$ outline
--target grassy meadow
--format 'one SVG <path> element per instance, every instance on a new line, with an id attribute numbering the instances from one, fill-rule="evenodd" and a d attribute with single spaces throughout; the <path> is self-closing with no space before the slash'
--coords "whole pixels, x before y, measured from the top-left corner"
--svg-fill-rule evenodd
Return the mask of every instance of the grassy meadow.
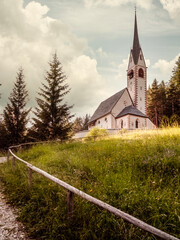
<path id="1" fill-rule="evenodd" d="M 51 144 L 38 145 L 17 154 L 21 158 L 53 175 L 79 189 L 107 203 L 148 223 L 161 230 L 180 238 L 180 196 L 179 192 L 180 188 L 180 128 L 171 128 L 159 130 L 131 132 L 93 141 L 76 142 L 59 144 L 55 143 Z M 10 163 L 6 163 L 0 166 L 0 180 L 4 187 L 4 191 L 8 198 L 8 201 L 19 208 L 19 219 L 25 224 L 31 237 L 38 239 L 68 239 L 79 240 L 100 239 L 145 240 L 158 239 L 158 238 L 116 217 L 104 210 L 84 200 L 77 196 L 74 199 L 74 212 L 73 221 L 69 220 L 67 214 L 67 191 L 41 176 L 33 172 L 33 185 L 31 191 L 28 186 L 28 170 L 24 167 L 22 163 L 17 163 L 15 171 L 12 171 L 12 167 Z"/>

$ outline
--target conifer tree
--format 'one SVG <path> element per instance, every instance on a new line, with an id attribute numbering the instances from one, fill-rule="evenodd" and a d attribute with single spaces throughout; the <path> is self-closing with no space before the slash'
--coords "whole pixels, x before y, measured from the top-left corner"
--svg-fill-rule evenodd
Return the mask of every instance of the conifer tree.
<path id="1" fill-rule="evenodd" d="M 43 86 L 38 94 L 42 98 L 37 98 L 37 102 L 38 106 L 34 112 L 37 117 L 33 118 L 34 122 L 34 132 L 39 140 L 63 139 L 67 139 L 72 128 L 72 124 L 70 121 L 73 116 L 70 114 L 70 110 L 73 106 L 69 106 L 65 103 L 63 103 L 64 97 L 70 90 L 68 84 L 65 83 L 66 77 L 62 70 L 62 67 L 55 53 L 51 62 L 49 63 L 50 69 L 46 74 L 45 81 L 46 79 L 46 84 L 42 84 Z"/>
<path id="2" fill-rule="evenodd" d="M 74 120 L 73 127 L 73 132 L 76 133 L 80 131 L 82 131 L 83 125 L 83 121 L 82 117 L 78 117 Z"/>
<path id="3" fill-rule="evenodd" d="M 168 115 L 169 117 L 174 114 L 176 114 L 180 116 L 180 57 L 179 57 L 173 70 L 173 74 L 169 82 L 167 89 L 167 101 Z"/>
<path id="4" fill-rule="evenodd" d="M 87 113 L 83 119 L 83 124 L 82 129 L 84 130 L 88 130 L 88 122 L 89 122 L 91 117 L 90 117 L 89 113 L 88 115 Z"/>
<path id="5" fill-rule="evenodd" d="M 148 117 L 156 124 L 154 125 L 158 126 L 158 105 L 159 107 L 158 100 L 159 100 L 158 97 L 158 83 L 156 79 L 154 79 L 153 83 L 151 88 L 148 89 L 148 97 L 147 95 L 148 100 L 147 109 L 147 113 Z"/>
<path id="6" fill-rule="evenodd" d="M 27 129 L 26 126 L 28 122 L 28 115 L 30 111 L 30 109 L 28 110 L 25 108 L 27 103 L 28 93 L 26 89 L 26 85 L 24 79 L 23 69 L 21 67 L 17 73 L 16 82 L 14 83 L 14 87 L 11 94 L 10 95 L 9 99 L 10 101 L 5 108 L 4 113 L 4 123 L 8 134 L 10 139 L 10 142 L 14 144 L 15 143 L 19 143 L 24 141 Z"/>
<path id="7" fill-rule="evenodd" d="M 158 108 L 159 116 L 158 121 L 161 122 L 163 115 L 166 115 L 166 109 L 167 111 L 166 106 L 166 86 L 163 80 L 158 86 Z"/>

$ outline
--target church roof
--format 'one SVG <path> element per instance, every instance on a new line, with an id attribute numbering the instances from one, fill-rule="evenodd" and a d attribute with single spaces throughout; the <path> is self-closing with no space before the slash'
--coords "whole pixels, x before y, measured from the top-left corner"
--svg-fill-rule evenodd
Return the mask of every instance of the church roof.
<path id="1" fill-rule="evenodd" d="M 135 64 L 139 63 L 138 62 L 138 60 L 141 48 L 140 45 L 139 41 L 138 32 L 137 24 L 136 11 L 135 14 L 135 18 L 134 29 L 134 33 L 133 46 L 132 51 L 131 49 L 133 58 Z"/>
<path id="2" fill-rule="evenodd" d="M 147 118 L 148 117 L 139 110 L 132 105 L 126 107 L 115 117 L 118 118 L 129 114 L 132 115 L 133 115 Z"/>
<path id="3" fill-rule="evenodd" d="M 126 88 L 118 92 L 104 101 L 102 102 L 101 103 L 94 113 L 89 122 L 90 123 L 98 119 L 99 118 L 104 116 L 110 113 L 113 108 L 117 102 L 121 97 L 126 89 Z"/>

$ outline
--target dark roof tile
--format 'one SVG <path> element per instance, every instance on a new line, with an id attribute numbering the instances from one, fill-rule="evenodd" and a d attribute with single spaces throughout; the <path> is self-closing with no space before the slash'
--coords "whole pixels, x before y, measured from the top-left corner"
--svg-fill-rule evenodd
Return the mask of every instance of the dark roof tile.
<path id="1" fill-rule="evenodd" d="M 133 43 L 132 54 L 135 65 L 136 64 L 138 63 L 138 60 L 141 48 L 140 46 L 138 34 L 137 21 L 136 17 L 136 13 L 135 12 L 135 16 L 134 31 L 134 36 Z"/>
<path id="2" fill-rule="evenodd" d="M 117 118 L 122 117 L 122 116 L 130 114 L 130 115 L 134 115 L 147 118 L 148 117 L 139 110 L 132 105 L 129 106 L 124 108 L 116 117 Z"/>
<path id="3" fill-rule="evenodd" d="M 96 110 L 91 118 L 89 122 L 90 123 L 100 118 L 101 117 L 106 116 L 104 115 L 109 114 L 114 106 L 121 97 L 126 89 L 126 88 L 118 92 L 109 98 L 102 102 L 101 103 Z"/>

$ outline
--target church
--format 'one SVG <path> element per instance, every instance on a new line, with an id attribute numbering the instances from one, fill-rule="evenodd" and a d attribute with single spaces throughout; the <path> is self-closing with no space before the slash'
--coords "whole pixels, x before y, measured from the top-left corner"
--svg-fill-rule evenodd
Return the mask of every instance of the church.
<path id="1" fill-rule="evenodd" d="M 131 130 L 136 129 L 151 129 L 155 128 L 155 126 L 146 115 L 147 113 L 147 69 L 145 61 L 141 47 L 139 41 L 136 13 L 135 11 L 134 33 L 133 42 L 133 46 L 130 52 L 127 74 L 127 87 L 116 93 L 112 96 L 100 103 L 100 104 L 92 116 L 89 122 L 89 129 L 95 127 L 109 129 L 127 129 Z"/>

